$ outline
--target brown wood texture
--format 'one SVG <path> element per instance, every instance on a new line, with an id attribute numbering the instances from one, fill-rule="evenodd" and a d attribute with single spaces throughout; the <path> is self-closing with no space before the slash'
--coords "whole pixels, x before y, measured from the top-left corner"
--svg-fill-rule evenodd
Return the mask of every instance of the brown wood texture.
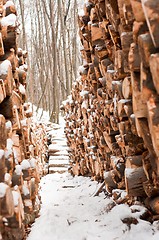
<path id="1" fill-rule="evenodd" d="M 89 175 L 94 179 L 102 181 L 105 179 L 105 183 L 108 191 L 112 191 L 112 189 L 117 187 L 126 190 L 130 197 L 156 197 L 159 184 L 159 165 L 158 161 L 159 153 L 159 133 L 158 129 L 159 93 L 158 78 L 159 72 L 158 39 L 159 27 L 158 23 L 159 15 L 158 1 L 148 0 L 127 0 L 101 1 L 98 0 L 89 5 L 90 11 L 85 11 L 85 16 L 79 16 L 80 34 L 81 43 L 83 43 L 82 56 L 84 59 L 85 65 L 81 68 L 80 77 L 73 86 L 72 93 L 72 98 L 64 103 L 64 107 L 66 114 L 66 126 L 65 130 L 69 146 L 71 149 L 70 156 L 72 160 L 72 173 L 76 175 Z M 158 214 L 158 199 L 151 202 L 152 209 Z M 89 33 L 89 37 L 85 38 L 85 32 Z M 80 163 L 85 161 L 85 165 Z"/>
<path id="2" fill-rule="evenodd" d="M 27 73 L 26 62 L 27 52 L 18 49 L 17 42 L 17 31 L 18 25 L 12 26 L 4 26 L 1 23 L 0 36 L 0 184 L 1 192 L 5 193 L 0 198 L 0 219 L 5 218 L 7 219 L 7 227 L 4 222 L 1 223 L 0 232 L 0 237 L 2 234 L 2 239 L 13 239 L 22 240 L 25 236 L 25 228 L 35 220 L 39 203 L 35 202 L 38 196 L 38 187 L 40 179 L 43 173 L 42 166 L 45 162 L 46 144 L 46 134 L 44 126 L 38 123 L 32 122 L 32 109 L 30 104 L 25 103 L 26 95 L 26 77 Z M 0 17 L 3 24 L 3 18 L 11 14 L 17 15 L 15 5 L 6 8 L 2 6 L 7 1 L 0 1 Z M 31 207 L 29 209 L 28 202 Z M 29 194 L 26 194 L 27 190 Z"/>

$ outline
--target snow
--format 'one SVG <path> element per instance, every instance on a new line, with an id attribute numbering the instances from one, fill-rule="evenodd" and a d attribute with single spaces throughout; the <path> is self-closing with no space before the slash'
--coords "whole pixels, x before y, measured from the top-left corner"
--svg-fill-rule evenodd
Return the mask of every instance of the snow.
<path id="1" fill-rule="evenodd" d="M 99 184 L 89 178 L 79 177 L 72 177 L 69 173 L 59 174 L 58 173 L 48 175 L 42 178 L 41 183 L 41 189 L 42 205 L 39 218 L 35 222 L 33 225 L 32 230 L 27 240 L 36 240 L 41 239 L 41 236 L 45 236 L 44 240 L 80 240 L 85 239 L 90 240 L 103 239 L 116 240 L 114 239 L 124 240 L 128 239 L 131 240 L 135 239 L 146 240 L 150 239 L 155 240 L 159 237 L 159 233 L 157 231 L 158 225 L 152 224 L 148 222 L 144 221 L 139 218 L 146 208 L 138 205 L 130 207 L 124 204 L 116 205 L 112 199 L 107 197 L 102 193 L 95 198 L 94 195 L 99 187 Z M 123 220 L 128 217 L 137 218 L 138 224 L 132 224 L 129 226 L 123 223 Z M 134 211 L 135 208 L 138 211 Z"/>
<path id="2" fill-rule="evenodd" d="M 3 198 L 5 196 L 7 188 L 8 188 L 10 187 L 6 184 L 1 182 L 0 185 L 0 198 Z"/>
<path id="3" fill-rule="evenodd" d="M 12 124 L 11 121 L 8 120 L 6 123 L 6 128 L 10 130 L 12 128 Z"/>
<path id="4" fill-rule="evenodd" d="M 82 106 L 81 104 L 81 108 L 87 109 L 88 107 L 88 102 L 87 101 L 83 101 Z"/>
<path id="5" fill-rule="evenodd" d="M 13 147 L 13 151 L 14 159 L 15 163 L 18 164 L 18 153 L 16 149 L 14 148 Z"/>
<path id="6" fill-rule="evenodd" d="M 15 172 L 17 175 L 21 175 L 22 173 L 22 169 L 21 165 L 16 165 L 15 168 Z"/>
<path id="7" fill-rule="evenodd" d="M 27 182 L 25 181 L 22 187 L 22 191 L 24 195 L 25 196 L 29 195 L 29 190 L 27 184 Z"/>
<path id="8" fill-rule="evenodd" d="M 2 18 L 1 23 L 1 25 L 7 27 L 5 26 L 10 26 L 15 27 L 16 25 L 17 18 L 15 14 L 10 14 L 7 16 Z"/>
<path id="9" fill-rule="evenodd" d="M 7 1 L 5 5 L 4 4 L 4 8 L 11 7 L 9 6 L 14 6 L 14 5 L 13 1 Z"/>
<path id="10" fill-rule="evenodd" d="M 18 52 L 22 54 L 22 50 L 23 52 L 22 48 L 18 48 Z"/>
<path id="11" fill-rule="evenodd" d="M 21 84 L 19 86 L 19 90 L 22 95 L 25 95 L 26 93 L 25 87 Z"/>
<path id="12" fill-rule="evenodd" d="M 22 120 L 21 121 L 21 125 L 24 127 L 28 125 L 27 120 L 27 118 L 26 118 Z"/>
<path id="13" fill-rule="evenodd" d="M 8 71 L 8 68 L 11 67 L 11 64 L 9 60 L 7 60 L 3 61 L 0 65 L 0 75 L 6 75 Z"/>
<path id="14" fill-rule="evenodd" d="M 145 207 L 140 204 L 142 203 L 136 202 L 134 206 L 129 207 L 128 205 L 124 204 L 117 205 L 112 198 L 104 194 L 104 192 L 100 193 L 99 196 L 94 196 L 101 184 L 91 180 L 89 177 L 76 176 L 74 177 L 67 172 L 63 174 L 56 173 L 47 175 L 41 179 L 40 186 L 40 192 L 42 204 L 41 206 L 40 215 L 32 226 L 32 228 L 27 240 L 37 240 L 41 239 L 48 240 L 99 240 L 97 239 L 106 240 L 159 240 L 159 221 L 157 221 L 152 224 L 139 218 L 141 217 L 145 211 Z M 118 192 L 123 199 L 127 194 L 125 190 L 114 189 L 113 192 Z M 136 219 L 136 224 L 133 223 L 129 225 L 123 222 L 128 218 Z M 56 135 L 57 137 L 61 136 L 61 129 L 56 129 Z M 52 143 L 51 148 L 55 147 L 57 145 Z M 112 159 L 115 163 L 118 160 Z M 27 204 L 30 202 L 25 202 L 25 206 Z M 58 148 L 62 148 L 60 145 Z"/>
<path id="15" fill-rule="evenodd" d="M 80 93 L 80 96 L 83 97 L 88 94 L 89 94 L 89 92 L 84 90 L 83 89 Z"/>
<path id="16" fill-rule="evenodd" d="M 63 146 L 61 146 L 58 144 L 50 144 L 48 148 L 48 151 L 51 152 L 58 152 L 62 150 L 63 148 Z M 70 149 L 68 147 L 67 146 L 66 150 Z"/>
<path id="17" fill-rule="evenodd" d="M 24 159 L 21 163 L 22 170 L 25 170 L 30 168 L 31 166 L 29 161 L 25 159 L 25 161 Z"/>
<path id="18" fill-rule="evenodd" d="M 91 181 L 91 179 L 80 176 L 73 177 L 68 173 L 61 174 L 55 173 L 43 177 L 41 181 L 41 192 L 42 204 L 39 218 L 35 222 L 32 227 L 32 230 L 27 239 L 28 240 L 37 240 L 41 239 L 41 236 L 46 236 L 42 239 L 47 240 L 95 240 L 99 239 L 103 240 L 107 239 L 112 240 L 135 240 L 133 239 L 142 240 L 155 240 L 159 239 L 159 233 L 157 230 L 159 226 L 159 223 L 150 224 L 149 222 L 144 221 L 139 218 L 145 210 L 144 206 L 134 205 L 130 207 L 126 204 L 116 205 L 112 198 L 107 197 L 103 192 L 98 196 L 94 197 L 94 195 L 99 188 L 100 185 L 95 181 Z M 132 224 L 129 226 L 123 223 L 124 219 L 129 218 L 137 218 L 138 224 Z"/>
<path id="19" fill-rule="evenodd" d="M 32 201 L 29 199 L 25 199 L 24 201 L 24 205 L 27 207 L 32 207 Z"/>
<path id="20" fill-rule="evenodd" d="M 82 65 L 83 66 L 79 66 L 78 71 L 79 72 L 82 74 L 84 74 L 86 70 L 84 66 Z"/>
<path id="21" fill-rule="evenodd" d="M 18 68 L 21 70 L 24 70 L 26 72 L 28 69 L 28 65 L 26 64 L 24 64 Z"/>
<path id="22" fill-rule="evenodd" d="M 78 15 L 81 17 L 83 17 L 85 14 L 83 9 L 81 9 L 78 11 Z"/>
<path id="23" fill-rule="evenodd" d="M 9 150 L 13 148 L 13 140 L 10 138 L 8 138 L 7 141 L 7 149 Z"/>
<path id="24" fill-rule="evenodd" d="M 124 104 L 125 102 L 125 104 L 132 101 L 130 100 L 132 99 L 122 99 L 117 102 L 122 103 Z"/>
<path id="25" fill-rule="evenodd" d="M 4 150 L 0 149 L 0 158 L 1 160 L 4 156 Z"/>
<path id="26" fill-rule="evenodd" d="M 12 193 L 13 194 L 14 206 L 17 207 L 19 202 L 19 198 L 20 196 L 18 192 L 13 190 Z"/>
<path id="27" fill-rule="evenodd" d="M 72 99 L 72 95 L 69 95 L 66 100 L 62 102 L 63 106 L 67 106 L 65 105 L 70 104 L 74 102 Z"/>
<path id="28" fill-rule="evenodd" d="M 11 175 L 9 173 L 5 173 L 4 180 L 6 183 L 10 185 L 12 183 L 11 179 L 12 179 Z"/>
<path id="29" fill-rule="evenodd" d="M 30 166 L 33 168 L 37 167 L 36 166 L 36 159 L 32 157 L 30 160 Z"/>
<path id="30" fill-rule="evenodd" d="M 48 110 L 47 113 L 45 110 L 44 112 L 42 108 L 39 108 L 37 112 L 37 107 L 34 105 L 31 104 L 33 103 L 29 103 L 31 107 L 32 110 L 33 108 L 33 120 L 35 120 L 35 122 L 39 122 L 37 121 L 44 122 L 48 122 L 50 118 Z"/>

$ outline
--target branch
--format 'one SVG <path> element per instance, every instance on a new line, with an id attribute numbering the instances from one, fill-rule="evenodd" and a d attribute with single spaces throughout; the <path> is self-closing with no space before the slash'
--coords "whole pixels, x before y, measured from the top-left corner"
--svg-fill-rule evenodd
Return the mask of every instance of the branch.
<path id="1" fill-rule="evenodd" d="M 70 0 L 68 2 L 67 10 L 66 8 L 66 13 L 64 17 L 64 25 L 66 25 L 66 21 L 68 14 L 70 6 Z"/>
<path id="2" fill-rule="evenodd" d="M 105 181 L 103 181 L 101 185 L 97 191 L 94 195 L 94 197 L 96 196 L 100 196 L 99 195 L 102 191 L 105 185 Z"/>

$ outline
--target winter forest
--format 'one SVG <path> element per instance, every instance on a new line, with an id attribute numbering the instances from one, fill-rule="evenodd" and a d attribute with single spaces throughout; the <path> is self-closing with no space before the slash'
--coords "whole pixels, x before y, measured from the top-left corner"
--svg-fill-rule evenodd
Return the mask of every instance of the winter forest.
<path id="1" fill-rule="evenodd" d="M 0 0 L 0 240 L 113 240 L 159 240 L 159 235 L 159 80 L 159 0 L 24 0 Z"/>
<path id="2" fill-rule="evenodd" d="M 59 108 L 62 101 L 70 94 L 72 83 L 77 77 L 77 72 L 80 60 L 81 62 L 79 51 L 80 46 L 78 34 L 77 22 L 78 6 L 80 1 L 75 0 L 71 1 L 58 1 L 52 0 L 46 1 L 42 0 L 30 1 L 22 1 L 16 0 L 15 2 L 18 13 L 18 18 L 20 25 L 20 29 L 19 46 L 25 49 L 29 52 L 28 61 L 28 84 L 27 88 L 29 100 L 37 106 L 49 112 L 50 120 L 54 122 L 58 122 Z"/>

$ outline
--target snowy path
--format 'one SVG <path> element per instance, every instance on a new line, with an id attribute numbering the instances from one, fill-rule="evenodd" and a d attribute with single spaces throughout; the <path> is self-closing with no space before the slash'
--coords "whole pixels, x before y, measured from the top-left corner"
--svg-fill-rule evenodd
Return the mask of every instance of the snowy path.
<path id="1" fill-rule="evenodd" d="M 104 192 L 98 197 L 93 196 L 96 191 L 99 187 L 98 183 L 92 181 L 88 178 L 80 177 L 73 177 L 67 173 L 62 174 L 56 173 L 54 174 L 50 174 L 41 179 L 41 190 L 42 204 L 40 216 L 33 225 L 32 230 L 27 240 L 41 240 L 39 239 L 48 240 L 99 240 L 97 239 L 108 240 L 155 240 L 159 240 L 159 232 L 155 233 L 157 225 L 156 226 L 142 220 L 137 217 L 138 212 L 132 214 L 129 207 L 123 204 L 116 206 L 109 212 L 108 211 L 109 207 L 112 202 L 112 200 L 105 197 Z M 137 225 L 133 224 L 130 227 L 130 232 L 128 226 L 122 222 L 123 218 L 130 217 L 136 217 L 139 223 Z"/>
<path id="2" fill-rule="evenodd" d="M 50 144 L 48 147 L 48 156 L 49 154 L 48 169 L 49 173 L 57 173 L 55 172 L 62 173 L 68 171 L 69 165 L 69 156 L 68 151 L 69 149 L 67 145 L 67 141 L 64 132 L 64 122 L 62 118 L 61 117 L 61 121 L 60 125 L 55 124 L 55 128 L 49 130 L 48 132 L 50 139 Z"/>
<path id="3" fill-rule="evenodd" d="M 73 177 L 68 173 L 66 172 L 62 174 L 59 173 L 49 174 L 41 179 L 41 191 L 40 191 L 42 203 L 40 214 L 33 225 L 27 240 L 99 240 L 97 239 L 106 240 L 159 240 L 159 221 L 152 225 L 148 222 L 141 220 L 139 216 L 143 210 L 141 206 L 131 207 L 131 208 L 124 204 L 118 205 L 109 210 L 114 204 L 113 199 L 106 197 L 103 192 L 97 197 L 93 197 L 100 185 L 96 182 L 91 180 L 90 178 L 78 177 Z M 55 149 L 59 148 L 59 152 L 54 153 L 50 155 L 49 164 L 54 168 L 56 164 L 60 164 L 56 161 L 63 161 L 68 160 L 68 155 L 66 149 L 66 143 L 60 144 L 60 141 L 66 141 L 64 135 L 64 122 L 62 122 L 61 126 L 55 130 L 52 131 L 53 145 L 51 146 L 51 153 Z M 129 226 L 122 221 L 127 218 L 135 218 L 138 224 L 132 224 Z M 138 210 L 134 212 L 134 208 Z"/>

